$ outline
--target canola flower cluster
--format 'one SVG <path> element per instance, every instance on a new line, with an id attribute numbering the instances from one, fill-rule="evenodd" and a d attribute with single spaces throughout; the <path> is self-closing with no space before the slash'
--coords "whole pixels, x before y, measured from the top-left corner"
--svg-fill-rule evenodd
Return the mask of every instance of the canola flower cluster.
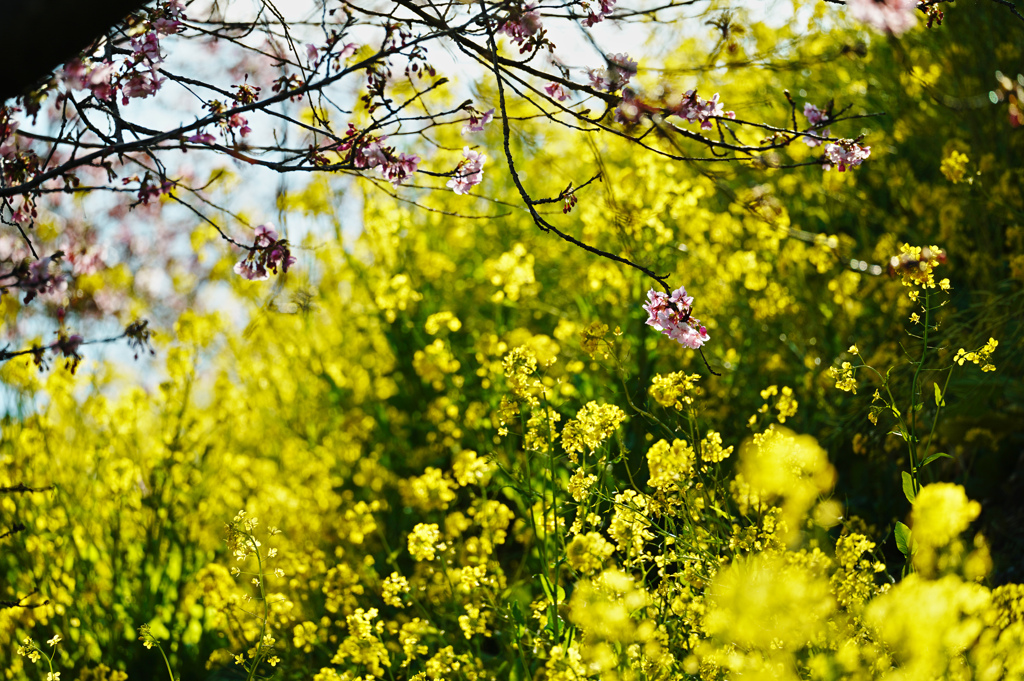
<path id="1" fill-rule="evenodd" d="M 156 389 L 87 390 L 64 370 L 41 375 L 30 362 L 11 362 L 2 369 L 6 384 L 50 397 L 24 419 L 6 421 L 0 485 L 55 483 L 62 492 L 0 498 L 0 505 L 27 525 L 23 548 L 0 555 L 2 574 L 25 595 L 39 578 L 47 604 L 0 611 L 1 677 L 43 677 L 46 647 L 24 642 L 63 636 L 51 673 L 68 678 L 120 680 L 125 668 L 159 669 L 163 653 L 175 679 L 228 674 L 326 680 L 543 679 L 547 681 L 740 678 L 1023 678 L 1024 588 L 984 585 L 991 563 L 985 538 L 971 533 L 980 508 L 958 484 L 920 485 L 901 518 L 908 523 L 906 563 L 884 559 L 883 544 L 895 541 L 854 516 L 828 452 L 814 438 L 797 432 L 814 377 L 824 384 L 825 366 L 803 384 L 770 377 L 753 390 L 753 425 L 736 436 L 734 399 L 720 384 L 700 379 L 682 346 L 666 342 L 644 390 L 623 367 L 650 344 L 633 327 L 561 314 L 541 331 L 537 289 L 552 287 L 539 251 L 494 237 L 484 245 L 454 232 L 428 249 L 393 213 L 366 220 L 376 267 L 324 267 L 320 302 L 299 312 L 255 318 L 247 337 L 221 337 L 218 316 L 187 313 L 178 320 L 174 342 L 164 346 L 166 378 Z M 742 291 L 748 321 L 774 319 L 802 301 L 799 282 L 762 280 L 764 257 L 744 251 L 724 260 L 719 275 Z M 596 265 L 588 273 L 596 301 L 625 307 L 637 284 Z M 486 290 L 458 291 L 449 274 L 475 250 Z M 772 253 L 788 265 L 813 262 L 825 245 Z M 785 360 L 757 348 L 758 371 L 780 372 Z M 835 274 L 840 305 L 855 304 L 848 274 Z M 220 342 L 245 361 L 210 362 L 208 350 Z M 865 372 L 854 347 L 842 372 Z M 663 310 L 670 323 L 690 325 L 679 308 Z M 695 239 L 693 249 L 717 258 L 711 243 Z M 649 306 L 691 305 L 684 294 Z M 718 359 L 738 363 L 740 351 L 724 347 Z M 740 241 L 744 222 L 721 228 Z M 740 304 L 719 296 L 708 307 Z"/>
<path id="2" fill-rule="evenodd" d="M 969 352 L 962 348 L 959 349 L 954 357 L 954 361 L 961 366 L 966 362 L 970 362 L 981 367 L 982 372 L 991 372 L 996 370 L 995 365 L 991 363 L 990 359 L 995 350 L 998 345 L 998 341 L 991 337 L 982 347 L 975 351 Z"/>
<path id="3" fill-rule="evenodd" d="M 399 517 L 382 498 L 368 502 L 336 487 L 335 473 L 306 478 L 317 491 L 310 503 L 327 494 L 335 508 L 312 533 L 273 511 L 291 528 L 284 534 L 242 509 L 227 524 L 227 546 L 204 549 L 203 565 L 181 584 L 184 604 L 140 627 L 141 649 L 158 648 L 170 668 L 181 662 L 174 642 L 215 634 L 228 645 L 210 651 L 203 663 L 212 669 L 227 664 L 264 676 L 279 669 L 306 670 L 310 660 L 319 660 L 309 677 L 322 680 L 396 678 L 424 681 L 453 678 L 498 679 L 527 666 L 548 679 L 722 678 L 742 674 L 786 679 L 818 678 L 828 670 L 858 678 L 945 677 L 950 669 L 994 679 L 1023 677 L 1018 651 L 1024 640 L 1024 590 L 1015 585 L 990 589 L 980 583 L 990 564 L 984 539 L 964 537 L 981 508 L 957 484 L 924 485 L 911 507 L 915 573 L 894 584 L 873 540 L 851 528 L 832 541 L 818 529 L 832 510 L 836 474 L 819 443 L 782 427 L 799 409 L 791 389 L 768 386 L 760 396 L 779 400 L 761 416 L 774 421 L 740 445 L 735 474 L 723 467 L 737 448 L 710 429 L 699 440 L 659 439 L 644 447 L 645 477 L 636 484 L 607 477 L 607 469 L 619 456 L 614 435 L 628 423 L 623 408 L 598 401 L 588 402 L 563 424 L 545 403 L 542 363 L 527 345 L 506 350 L 497 368 L 526 428 L 554 434 L 531 445 L 556 468 L 525 473 L 531 454 L 512 459 L 465 450 L 451 451 L 448 464 L 393 478 L 334 433 L 329 445 L 352 477 L 383 490 L 391 486 L 402 507 L 415 510 L 415 521 L 390 529 Z M 680 373 L 654 376 L 649 393 L 664 416 L 688 431 L 699 423 L 689 407 L 700 397 L 698 376 Z M 127 461 L 109 468 L 106 484 L 123 496 L 132 523 L 143 522 L 156 471 Z M 4 612 L 5 625 L 21 632 L 58 626 L 88 613 L 69 590 L 51 605 L 29 612 Z M 88 670 L 79 678 L 124 678 L 95 658 L 75 628 L 76 644 L 67 657 L 54 656 L 48 679 L 60 679 L 59 663 Z M 537 579 L 522 580 L 503 554 L 508 551 L 534 563 Z M 504 662 L 481 651 L 485 641 L 516 640 Z M 31 664 L 46 660 L 46 651 L 26 638 L 16 650 Z M 493 479 L 534 491 L 494 497 Z M 171 464 L 171 478 L 187 485 L 187 459 Z M 43 432 L 38 421 L 18 434 L 26 443 Z M 309 544 L 324 533 L 333 538 L 333 552 Z M 218 508 L 235 497 L 229 487 L 212 496 Z M 204 322 L 195 318 L 181 330 L 202 337 Z M 144 396 L 137 391 L 120 408 L 138 409 Z M 278 466 L 299 459 L 289 444 Z M 74 401 L 57 393 L 57 406 L 74 409 Z M 271 488 L 287 508 L 292 492 Z M 382 553 L 388 534 L 401 541 Z M 462 416 L 448 404 L 443 419 Z M 513 584 L 525 598 L 509 600 Z M 260 464 L 243 458 L 240 471 Z M 224 450 L 225 464 L 237 456 Z"/>

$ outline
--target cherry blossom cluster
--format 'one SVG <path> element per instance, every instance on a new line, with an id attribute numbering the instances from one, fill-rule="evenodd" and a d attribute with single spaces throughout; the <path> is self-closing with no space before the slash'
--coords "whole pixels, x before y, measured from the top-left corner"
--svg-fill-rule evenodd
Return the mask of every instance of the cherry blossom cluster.
<path id="1" fill-rule="evenodd" d="M 548 96 L 561 102 L 563 102 L 569 99 L 569 94 L 561 84 L 552 82 L 545 86 L 544 90 Z"/>
<path id="2" fill-rule="evenodd" d="M 16 152 L 15 134 L 20 124 L 20 121 L 14 119 L 14 115 L 20 112 L 20 108 L 16 107 L 0 106 L 0 159 L 6 160 Z"/>
<path id="3" fill-rule="evenodd" d="M 651 289 L 648 293 L 649 303 L 642 306 L 649 316 L 645 323 L 688 348 L 698 349 L 710 339 L 705 327 L 701 324 L 700 320 L 692 317 L 691 312 L 694 298 L 686 294 L 685 288 L 681 287 L 670 294 Z"/>
<path id="4" fill-rule="evenodd" d="M 382 144 L 387 137 L 362 134 L 350 123 L 344 141 L 335 146 L 336 150 L 350 152 L 350 160 L 355 167 L 361 169 L 378 169 L 383 177 L 397 187 L 416 172 L 421 157 L 396 152 L 395 148 Z"/>
<path id="5" fill-rule="evenodd" d="M 38 296 L 54 302 L 59 300 L 68 287 L 67 280 L 58 266 L 64 254 L 59 250 L 51 256 L 33 260 L 10 239 L 5 239 L 0 245 L 0 261 L 9 260 L 13 261 L 11 270 L 0 274 L 0 298 L 10 288 L 20 289 L 25 295 L 22 303 L 27 305 Z"/>
<path id="6" fill-rule="evenodd" d="M 840 172 L 844 172 L 848 167 L 857 167 L 870 156 L 870 147 L 859 145 L 855 140 L 847 139 L 841 139 L 834 143 L 829 143 L 824 150 L 826 160 L 822 168 L 827 171 L 836 166 Z"/>
<path id="7" fill-rule="evenodd" d="M 917 23 L 915 13 L 919 0 L 847 0 L 847 6 L 851 16 L 860 21 L 868 24 L 878 31 L 898 35 L 907 31 Z"/>
<path id="8" fill-rule="evenodd" d="M 153 199 L 169 193 L 173 188 L 174 184 L 169 180 L 165 179 L 155 184 L 151 176 L 148 172 L 145 177 L 140 181 L 138 176 L 133 176 L 122 179 L 122 184 L 127 185 L 133 182 L 140 182 L 140 187 L 138 193 L 138 199 L 141 204 L 147 204 Z"/>
<path id="9" fill-rule="evenodd" d="M 481 183 L 483 178 L 483 166 L 486 160 L 486 155 L 471 149 L 467 146 L 463 151 L 464 158 L 457 167 L 452 178 L 445 184 L 456 194 L 460 195 L 467 194 L 471 188 Z"/>
<path id="10" fill-rule="evenodd" d="M 722 118 L 735 119 L 735 112 L 725 111 L 717 92 L 711 99 L 705 100 L 699 96 L 696 90 L 689 90 L 684 94 L 679 103 L 665 111 L 666 115 L 675 115 L 691 123 L 699 123 L 702 130 L 709 130 L 713 128 L 713 121 Z M 616 122 L 631 124 L 636 123 L 641 117 L 664 111 L 659 107 L 645 102 L 630 89 L 626 89 L 615 112 Z M 635 66 L 635 62 L 628 62 Z"/>
<path id="11" fill-rule="evenodd" d="M 248 280 L 257 281 L 269 279 L 269 271 L 277 273 L 279 267 L 282 272 L 286 272 L 296 261 L 295 257 L 291 255 L 288 242 L 280 238 L 278 234 L 271 224 L 266 224 L 256 227 L 254 244 L 245 257 L 235 265 L 234 272 Z"/>
<path id="12" fill-rule="evenodd" d="M 825 122 L 829 119 L 827 112 L 820 110 L 817 106 L 807 101 L 804 106 L 803 113 L 804 115 L 812 126 L 817 126 Z"/>
<path id="13" fill-rule="evenodd" d="M 707 100 L 702 99 L 694 89 L 685 93 L 680 102 L 672 111 L 675 115 L 686 120 L 691 123 L 699 122 L 702 130 L 709 130 L 713 128 L 712 120 L 718 118 L 726 118 L 735 119 L 735 113 L 731 111 L 725 111 L 723 106 L 719 99 L 719 94 L 715 93 L 711 99 Z"/>
<path id="14" fill-rule="evenodd" d="M 82 336 L 77 334 L 69 334 L 62 330 L 57 332 L 57 340 L 46 348 L 39 348 L 33 353 L 36 365 L 43 371 L 42 351 L 48 349 L 56 356 L 63 356 L 65 360 L 65 368 L 74 374 L 83 358 L 79 353 L 79 349 L 84 340 Z"/>
<path id="15" fill-rule="evenodd" d="M 32 149 L 23 148 L 16 135 L 20 122 L 14 117 L 22 111 L 20 107 L 0 106 L 0 186 L 14 186 L 30 180 L 39 172 L 42 161 Z M 13 214 L 13 220 L 21 225 L 27 225 L 35 215 L 34 201 L 27 195 L 19 200 L 16 196 L 13 200 L 3 202 L 5 207 L 9 206 Z"/>
<path id="16" fill-rule="evenodd" d="M 627 86 L 632 78 L 637 72 L 638 63 L 624 53 L 607 55 L 608 68 L 588 69 L 588 75 L 591 87 L 597 90 L 613 93 Z"/>
<path id="17" fill-rule="evenodd" d="M 828 111 L 823 111 L 810 102 L 806 102 L 804 106 L 803 113 L 814 131 L 823 127 L 830 119 Z M 820 136 L 807 136 L 803 137 L 803 142 L 810 147 L 816 147 L 822 144 L 822 138 L 828 138 L 830 135 L 830 129 L 826 128 L 820 132 Z"/>
<path id="18" fill-rule="evenodd" d="M 226 116 L 229 105 L 219 100 L 215 99 L 206 103 L 205 107 L 213 114 L 222 115 L 218 123 L 225 138 L 232 136 L 237 131 L 240 136 L 247 136 L 251 131 L 247 118 L 237 112 Z M 209 133 L 200 132 L 188 138 L 187 141 L 206 144 L 212 144 L 216 139 Z M 257 92 L 251 94 L 258 95 L 258 87 Z"/>
<path id="19" fill-rule="evenodd" d="M 108 261 L 111 257 L 111 249 L 105 244 L 98 244 L 93 241 L 94 234 L 86 235 L 70 230 L 64 233 L 60 248 L 64 255 L 64 259 L 71 267 L 71 273 L 74 277 L 91 275 L 100 272 L 108 267 Z"/>
<path id="20" fill-rule="evenodd" d="M 616 4 L 616 0 L 598 0 L 599 10 L 590 12 L 583 22 L 584 25 L 589 28 L 603 21 L 613 10 Z"/>
<path id="21" fill-rule="evenodd" d="M 157 68 L 163 59 L 160 46 L 160 37 L 175 34 L 181 29 L 181 21 L 184 17 L 184 5 L 178 0 L 171 0 L 160 5 L 146 24 L 146 31 L 130 40 L 132 52 L 121 64 L 110 60 L 95 61 L 87 59 L 74 59 L 65 66 L 62 73 L 62 79 L 66 86 L 73 90 L 89 89 L 96 98 L 112 102 L 120 91 L 122 98 L 122 105 L 127 105 L 132 98 L 145 98 L 154 95 L 165 80 L 158 75 Z"/>
<path id="22" fill-rule="evenodd" d="M 624 92 L 621 100 L 615 111 L 614 116 L 615 121 L 621 123 L 630 125 L 637 123 L 642 117 L 651 115 L 660 111 L 657 107 L 652 106 L 637 97 L 631 89 L 624 90 Z"/>
<path id="23" fill-rule="evenodd" d="M 342 44 L 340 51 L 331 52 L 334 43 L 330 43 L 322 48 L 312 43 L 305 45 L 307 59 L 311 66 L 315 66 L 320 57 L 321 52 L 332 57 L 337 63 L 355 54 L 359 46 L 355 43 Z M 275 88 L 276 91 L 281 88 Z"/>
<path id="24" fill-rule="evenodd" d="M 35 345 L 25 351 L 10 353 L 0 350 L 0 357 L 7 359 L 13 356 L 27 354 L 31 355 L 34 364 L 41 372 L 47 370 L 50 365 L 50 360 L 47 356 L 47 352 L 56 357 L 65 357 L 65 366 L 73 375 L 77 369 L 82 359 L 78 349 L 84 342 L 83 337 L 77 334 L 68 334 L 62 326 L 61 330 L 57 331 L 57 340 L 47 345 Z M 33 661 L 39 659 L 38 652 L 27 651 L 27 656 Z M 48 641 L 49 645 L 53 646 L 60 641 L 60 636 L 58 635 Z M 25 639 L 25 644 L 30 644 L 30 639 Z M 18 653 L 24 655 L 23 649 L 19 649 Z M 59 678 L 55 675 L 50 675 L 54 679 Z"/>
<path id="25" fill-rule="evenodd" d="M 498 32 L 509 36 L 513 43 L 520 45 L 520 53 L 534 50 L 543 40 L 544 32 L 540 15 L 533 4 L 529 4 L 518 14 L 514 13 L 498 28 Z"/>
<path id="26" fill-rule="evenodd" d="M 21 197 L 16 197 L 10 202 L 11 216 L 11 221 L 18 225 L 25 227 L 31 226 L 38 215 L 35 200 L 29 196 L 23 196 Z"/>

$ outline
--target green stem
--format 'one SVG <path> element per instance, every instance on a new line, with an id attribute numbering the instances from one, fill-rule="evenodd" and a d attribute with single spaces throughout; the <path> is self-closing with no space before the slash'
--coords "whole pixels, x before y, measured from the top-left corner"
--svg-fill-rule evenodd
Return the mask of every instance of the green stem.
<path id="1" fill-rule="evenodd" d="M 909 417 L 910 425 L 908 446 L 910 459 L 913 490 L 915 494 L 919 491 L 921 486 L 919 478 L 920 474 L 917 463 L 916 411 L 918 394 L 917 387 L 918 379 L 925 362 L 928 350 L 928 336 L 930 323 L 930 308 L 929 304 L 930 294 L 926 287 L 923 292 L 925 296 L 924 305 L 924 329 L 922 338 L 923 344 L 922 353 L 917 365 L 912 382 L 910 413 Z"/>
<path id="2" fill-rule="evenodd" d="M 546 399 L 543 404 L 545 411 L 545 420 L 547 425 L 549 470 L 552 501 L 552 514 L 554 539 L 556 543 L 560 534 L 558 524 L 557 479 L 554 452 L 555 445 L 551 427 L 550 411 Z M 561 561 L 555 561 L 553 568 L 552 592 L 553 596 L 553 614 L 552 621 L 554 625 L 554 641 L 559 642 L 560 636 L 558 605 L 558 593 Z M 546 524 L 546 514 L 544 520 Z M 564 551 L 560 552 L 564 555 Z"/>
<path id="3" fill-rule="evenodd" d="M 266 598 L 264 573 L 261 554 L 257 546 L 255 537 L 252 535 L 248 535 L 249 539 L 252 543 L 258 563 L 259 592 L 263 603 L 264 614 L 261 623 L 261 627 L 259 639 L 256 645 L 257 652 L 254 657 L 253 662 L 248 672 L 247 681 L 251 681 L 254 677 L 261 660 L 262 655 L 263 643 L 265 639 L 266 628 L 269 615 L 269 606 Z"/>
<path id="4" fill-rule="evenodd" d="M 171 681 L 176 681 L 168 659 L 166 655 L 162 649 L 162 646 L 157 642 L 157 647 L 164 661 Z"/>
<path id="5" fill-rule="evenodd" d="M 937 404 L 932 426 L 929 432 L 927 443 L 927 445 L 924 449 L 924 458 L 927 458 L 932 444 L 942 406 L 942 404 Z M 945 402 L 946 391 L 952 374 L 953 368 L 951 367 L 948 373 L 941 392 L 942 395 L 941 402 Z"/>

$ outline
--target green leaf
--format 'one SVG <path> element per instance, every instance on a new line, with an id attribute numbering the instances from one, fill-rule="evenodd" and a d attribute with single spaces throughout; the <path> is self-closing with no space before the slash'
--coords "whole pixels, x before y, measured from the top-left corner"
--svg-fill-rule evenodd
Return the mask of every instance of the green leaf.
<path id="1" fill-rule="evenodd" d="M 913 480 L 909 472 L 903 471 L 901 475 L 902 477 L 902 488 L 905 495 L 909 502 L 913 504 L 916 495 L 914 489 Z"/>
<path id="2" fill-rule="evenodd" d="M 554 589 L 551 582 L 546 575 L 542 573 L 539 576 L 544 590 L 550 603 L 561 603 L 565 602 L 565 594 L 564 589 L 560 586 Z"/>
<path id="3" fill-rule="evenodd" d="M 947 453 L 943 452 L 939 452 L 931 455 L 921 462 L 920 467 L 923 467 L 936 460 L 940 458 L 948 458 L 953 459 L 953 457 Z"/>
<path id="4" fill-rule="evenodd" d="M 897 521 L 894 532 L 897 547 L 903 555 L 909 557 L 910 555 L 910 551 L 911 531 L 908 526 L 901 522 Z"/>
<path id="5" fill-rule="evenodd" d="M 934 388 L 935 402 L 938 407 L 942 407 L 946 405 L 940 388 L 936 382 L 933 385 Z"/>
<path id="6" fill-rule="evenodd" d="M 518 625 L 524 625 L 528 623 L 517 600 L 512 600 L 510 606 L 510 614 L 513 622 Z"/>

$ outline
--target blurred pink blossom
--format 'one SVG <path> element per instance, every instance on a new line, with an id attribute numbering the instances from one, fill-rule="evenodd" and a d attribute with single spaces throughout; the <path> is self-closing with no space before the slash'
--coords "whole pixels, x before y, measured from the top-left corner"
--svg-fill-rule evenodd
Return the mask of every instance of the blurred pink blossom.
<path id="1" fill-rule="evenodd" d="M 907 31 L 916 24 L 915 10 L 918 4 L 917 0 L 847 0 L 847 4 L 851 17 L 868 24 L 879 31 L 898 35 Z"/>
<path id="2" fill-rule="evenodd" d="M 566 101 L 569 97 L 569 95 L 561 84 L 553 82 L 544 87 L 545 92 L 552 98 L 561 102 Z"/>
<path id="3" fill-rule="evenodd" d="M 600 8 L 597 12 L 590 12 L 583 22 L 586 27 L 591 27 L 603 21 L 613 10 L 617 0 L 600 0 L 599 4 Z"/>
<path id="4" fill-rule="evenodd" d="M 529 38 L 542 29 L 542 25 L 540 15 L 532 4 L 526 6 L 524 11 L 518 18 L 510 17 L 496 32 L 508 35 L 514 43 L 522 46 L 521 52 L 526 50 Z"/>

